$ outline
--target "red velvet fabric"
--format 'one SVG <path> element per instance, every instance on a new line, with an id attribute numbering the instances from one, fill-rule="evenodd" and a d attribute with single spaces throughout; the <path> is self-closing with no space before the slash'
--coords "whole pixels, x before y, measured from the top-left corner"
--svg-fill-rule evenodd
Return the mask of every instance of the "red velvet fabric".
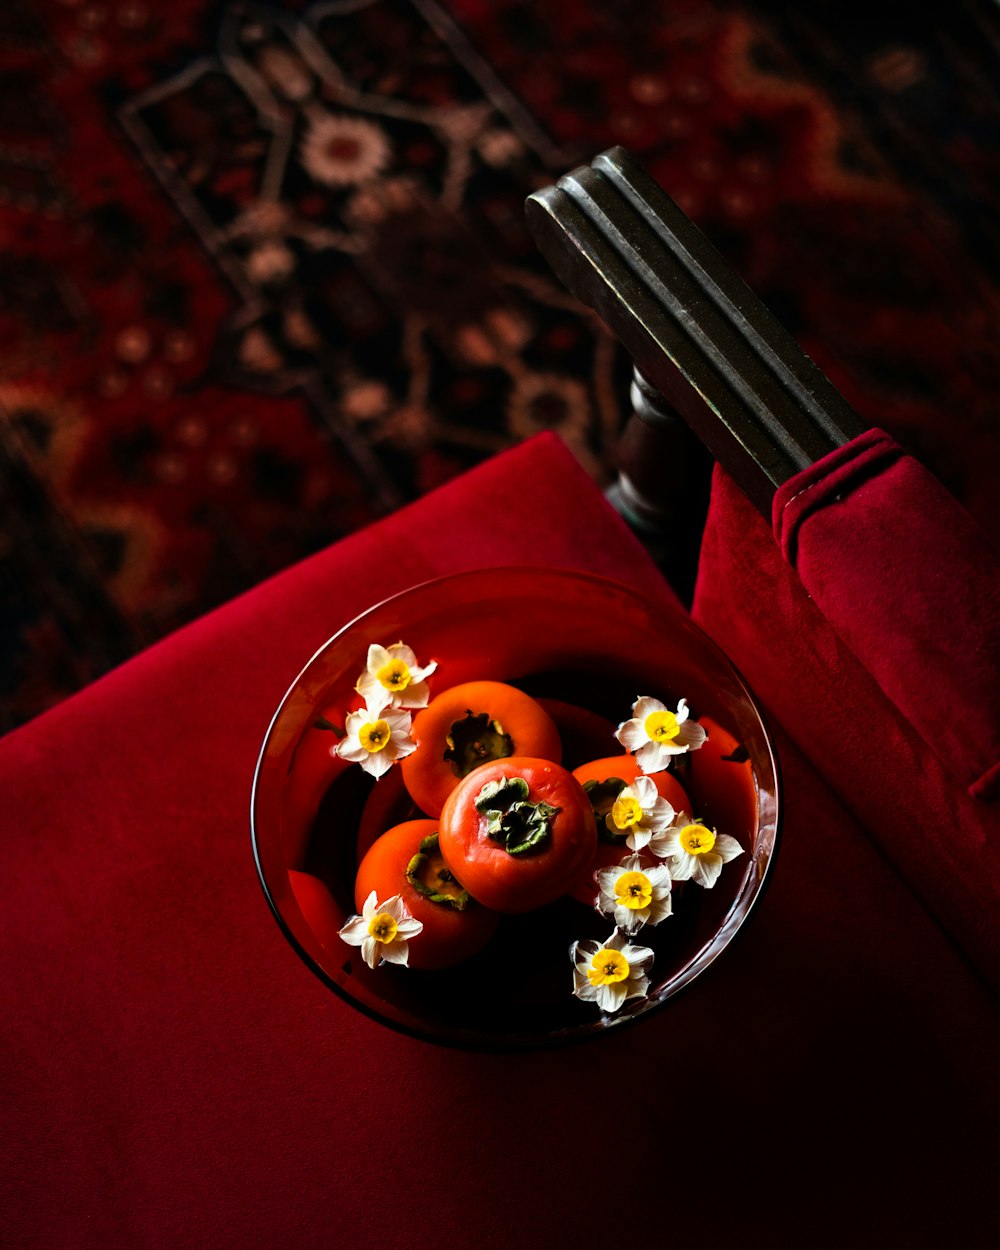
<path id="1" fill-rule="evenodd" d="M 246 825 L 254 758 L 270 714 L 305 655 L 374 597 L 437 572 L 496 562 L 526 561 L 583 567 L 656 588 L 649 561 L 565 451 L 547 437 L 500 458 L 390 519 L 302 564 L 167 640 L 1 743 L 4 1037 L 1 1241 L 20 1250 L 405 1247 L 409 1250 L 507 1250 L 512 1245 L 560 1250 L 613 1243 L 788 1246 L 991 1245 L 999 1231 L 986 1195 L 992 1178 L 988 1141 L 1000 1109 L 993 1069 L 1000 1041 L 997 1005 L 890 865 L 780 732 L 786 795 L 785 839 L 773 885 L 748 929 L 697 986 L 647 1023 L 562 1052 L 502 1055 L 454 1052 L 395 1034 L 349 1008 L 306 969 L 277 929 L 257 885 Z M 731 582 L 734 601 L 754 586 Z"/>
<path id="2" fill-rule="evenodd" d="M 941 506 L 941 544 L 915 504 L 934 495 L 917 469 L 890 456 L 886 474 L 838 484 L 836 472 L 824 481 L 821 466 L 813 466 L 824 505 L 791 521 L 778 509 L 780 539 L 807 576 L 806 586 L 782 555 L 766 523 L 727 476 L 717 469 L 694 602 L 694 617 L 720 644 L 810 760 L 952 937 L 995 988 L 1000 986 L 1000 807 L 973 799 L 928 743 L 928 723 L 949 734 L 958 751 L 963 730 L 969 739 L 965 763 L 984 751 L 976 736 L 995 737 L 996 683 L 987 679 L 986 656 L 974 646 L 963 656 L 958 638 L 943 642 L 937 656 L 929 648 L 936 621 L 944 625 L 951 602 L 953 620 L 966 624 L 973 639 L 985 631 L 976 621 L 978 606 L 957 601 L 966 584 L 980 587 L 991 566 L 973 567 L 955 540 L 963 525 Z M 842 588 L 816 566 L 821 549 L 843 574 Z M 901 516 L 893 519 L 877 504 L 899 487 Z M 792 486 L 787 512 L 797 510 L 802 495 Z M 910 548 L 904 532 L 912 523 L 919 540 Z M 875 626 L 881 620 L 891 636 L 883 645 Z M 926 661 L 916 659 L 921 637 L 927 645 Z M 838 546 L 836 527 L 842 515 L 845 527 Z M 894 612 L 913 634 L 891 622 Z M 948 651 L 955 662 L 950 671 L 942 660 Z M 873 664 L 870 672 L 858 658 L 863 653 Z M 987 558 L 972 540 L 967 550 Z M 878 680 L 893 687 L 894 702 Z M 908 506 L 906 487 L 916 484 Z M 828 608 L 836 629 L 820 608 Z"/>
<path id="3" fill-rule="evenodd" d="M 984 801 L 1000 795 L 1000 561 L 981 529 L 938 481 L 883 431 L 872 429 L 785 483 L 776 493 L 771 520 L 783 554 L 831 626 L 952 775 Z"/>

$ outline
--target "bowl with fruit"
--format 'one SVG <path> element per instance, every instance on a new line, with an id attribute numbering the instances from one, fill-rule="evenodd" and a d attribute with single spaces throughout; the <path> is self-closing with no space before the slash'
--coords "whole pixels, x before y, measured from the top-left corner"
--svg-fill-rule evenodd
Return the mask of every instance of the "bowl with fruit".
<path id="1" fill-rule="evenodd" d="M 317 976 L 350 1004 L 392 1028 L 437 1042 L 472 1048 L 528 1048 L 575 1041 L 644 1019 L 702 976 L 728 947 L 758 903 L 772 870 L 778 837 L 779 785 L 774 749 L 756 701 L 725 655 L 669 599 L 578 571 L 521 567 L 477 570 L 427 582 L 375 605 L 332 637 L 306 664 L 281 702 L 265 735 L 254 778 L 251 806 L 252 845 L 264 893 L 283 933 Z"/>

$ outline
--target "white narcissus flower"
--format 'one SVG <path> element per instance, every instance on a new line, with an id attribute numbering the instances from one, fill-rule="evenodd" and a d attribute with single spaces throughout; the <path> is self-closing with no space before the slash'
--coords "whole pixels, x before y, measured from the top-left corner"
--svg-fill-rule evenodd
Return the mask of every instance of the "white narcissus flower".
<path id="1" fill-rule="evenodd" d="M 376 893 L 372 891 L 364 903 L 361 915 L 352 917 L 339 931 L 340 937 L 348 944 L 361 947 L 364 960 L 371 969 L 383 962 L 408 965 L 408 941 L 419 934 L 424 925 L 409 914 L 399 895 L 395 895 L 382 904 L 378 903 Z"/>
<path id="2" fill-rule="evenodd" d="M 437 669 L 436 660 L 423 667 L 418 665 L 414 652 L 401 641 L 387 648 L 376 644 L 369 647 L 365 672 L 359 678 L 355 688 L 370 704 L 382 699 L 389 707 L 416 709 L 426 707 L 430 695 L 426 679 Z"/>
<path id="3" fill-rule="evenodd" d="M 410 735 L 412 718 L 409 712 L 392 708 L 380 701 L 348 714 L 345 723 L 345 736 L 333 749 L 335 754 L 346 760 L 360 764 L 365 771 L 377 779 L 386 773 L 395 761 L 406 757 L 417 748 Z"/>
<path id="4" fill-rule="evenodd" d="M 631 935 L 647 924 L 655 925 L 672 913 L 670 868 L 664 863 L 644 866 L 638 854 L 624 859 L 619 865 L 600 870 L 595 876 L 600 890 L 596 909 L 607 915 L 612 916 L 618 928 Z"/>
<path id="5" fill-rule="evenodd" d="M 685 699 L 680 699 L 675 712 L 671 712 L 660 700 L 647 696 L 640 696 L 632 706 L 633 718 L 620 724 L 614 736 L 627 750 L 633 753 L 642 771 L 648 774 L 668 768 L 673 756 L 701 748 L 708 734 L 698 723 L 689 719 L 689 710 Z"/>
<path id="6" fill-rule="evenodd" d="M 604 1013 L 617 1012 L 628 999 L 645 995 L 649 984 L 647 971 L 655 955 L 650 948 L 630 945 L 621 931 L 617 931 L 605 942 L 590 941 L 574 942 L 570 949 L 574 978 L 574 994 L 582 1000 L 595 1002 Z"/>
<path id="7" fill-rule="evenodd" d="M 717 832 L 698 821 L 693 821 L 687 813 L 680 813 L 668 828 L 651 839 L 648 850 L 666 862 L 673 881 L 691 880 L 706 888 L 711 888 L 717 881 L 723 865 L 743 853 L 743 849 L 735 838 Z"/>
<path id="8" fill-rule="evenodd" d="M 675 817 L 675 808 L 659 794 L 655 784 L 647 776 L 640 776 L 620 791 L 604 821 L 609 832 L 618 837 L 625 835 L 628 847 L 634 851 L 643 850 L 653 835 L 668 827 Z"/>

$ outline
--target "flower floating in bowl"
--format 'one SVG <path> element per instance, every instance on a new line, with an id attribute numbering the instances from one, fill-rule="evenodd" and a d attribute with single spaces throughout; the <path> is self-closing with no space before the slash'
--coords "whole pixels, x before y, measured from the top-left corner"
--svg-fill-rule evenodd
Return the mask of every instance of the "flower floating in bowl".
<path id="1" fill-rule="evenodd" d="M 308 664 L 275 716 L 259 760 L 253 800 L 254 847 L 265 892 L 288 937 L 315 971 L 350 1002 L 394 1027 L 439 1041 L 468 1046 L 529 1046 L 565 1041 L 645 1016 L 700 974 L 730 942 L 755 902 L 768 873 L 776 835 L 776 777 L 769 741 L 752 699 L 723 656 L 678 610 L 602 578 L 560 571 L 517 569 L 466 574 L 427 584 L 376 607 L 342 631 Z"/>

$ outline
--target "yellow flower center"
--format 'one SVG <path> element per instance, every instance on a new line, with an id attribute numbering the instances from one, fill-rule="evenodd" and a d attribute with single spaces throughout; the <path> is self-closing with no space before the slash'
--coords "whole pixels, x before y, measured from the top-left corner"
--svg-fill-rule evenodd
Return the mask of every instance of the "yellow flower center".
<path id="1" fill-rule="evenodd" d="M 360 745 L 368 752 L 373 754 L 384 749 L 390 741 L 391 735 L 390 727 L 387 721 L 382 718 L 373 722 L 369 722 L 362 726 L 358 734 Z"/>
<path id="2" fill-rule="evenodd" d="M 603 948 L 594 955 L 587 975 L 591 985 L 598 986 L 612 984 L 627 979 L 630 971 L 628 962 L 619 951 L 609 948 Z"/>
<path id="3" fill-rule="evenodd" d="M 395 940 L 398 932 L 398 926 L 396 921 L 389 913 L 383 912 L 373 917 L 368 924 L 368 933 L 376 942 L 389 944 Z"/>
<path id="4" fill-rule="evenodd" d="M 701 824 L 689 824 L 682 829 L 678 835 L 680 844 L 683 850 L 689 854 L 694 855 L 704 854 L 712 850 L 716 839 L 715 833 Z"/>
<path id="5" fill-rule="evenodd" d="M 617 829 L 624 830 L 640 823 L 643 816 L 642 808 L 638 800 L 624 791 L 615 801 L 612 808 L 612 819 Z"/>
<path id="6" fill-rule="evenodd" d="M 626 907 L 633 910 L 640 910 L 648 907 L 652 900 L 653 887 L 651 881 L 644 873 L 637 871 L 626 871 L 619 875 L 615 883 L 616 900 Z"/>
<path id="7" fill-rule="evenodd" d="M 669 711 L 654 712 L 647 716 L 644 722 L 644 730 L 652 742 L 664 742 L 672 740 L 677 737 L 680 727 L 676 715 Z"/>
<path id="8" fill-rule="evenodd" d="M 400 659 L 392 659 L 379 668 L 376 674 L 376 678 L 384 688 L 392 692 L 398 692 L 404 690 L 410 684 L 411 674 L 408 665 Z"/>

